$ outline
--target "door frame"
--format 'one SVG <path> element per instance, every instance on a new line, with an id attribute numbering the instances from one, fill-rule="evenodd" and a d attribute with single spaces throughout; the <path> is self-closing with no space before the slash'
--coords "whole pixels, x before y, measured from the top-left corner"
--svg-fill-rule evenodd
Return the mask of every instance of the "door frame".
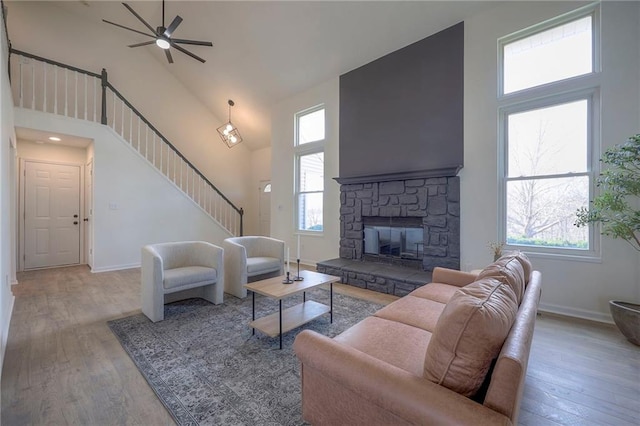
<path id="1" fill-rule="evenodd" d="M 25 247 L 25 223 L 26 163 L 28 162 L 55 165 L 79 166 L 79 188 L 80 196 L 79 217 L 80 223 L 84 215 L 84 180 L 85 165 L 81 163 L 58 161 L 49 161 L 20 157 L 19 166 L 19 180 L 18 184 L 19 202 L 18 225 L 19 233 L 18 244 L 19 248 L 18 263 L 18 271 L 24 271 Z M 84 227 L 80 225 L 79 242 L 79 264 L 86 264 L 84 242 Z M 29 270 L 43 269 L 47 269 L 46 268 L 34 268 Z"/>
<path id="2" fill-rule="evenodd" d="M 262 229 L 261 230 L 262 224 L 262 206 L 261 199 L 264 189 L 267 185 L 272 184 L 272 180 L 270 179 L 259 180 L 258 193 L 258 222 L 257 226 L 258 230 L 258 234 L 261 235 Z M 269 215 L 270 219 L 269 228 L 269 238 L 271 235 L 271 216 L 270 205 L 269 207 Z M 270 198 L 271 201 L 271 195 Z"/>

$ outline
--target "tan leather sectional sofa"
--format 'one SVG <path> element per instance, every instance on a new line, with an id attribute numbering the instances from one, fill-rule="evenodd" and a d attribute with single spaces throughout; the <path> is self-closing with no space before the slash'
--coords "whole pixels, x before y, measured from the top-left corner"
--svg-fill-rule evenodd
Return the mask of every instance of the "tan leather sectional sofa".
<path id="1" fill-rule="evenodd" d="M 517 423 L 537 309 L 541 291 L 541 274 L 532 270 L 529 260 L 522 253 L 516 252 L 502 257 L 477 275 L 438 267 L 433 272 L 433 281 L 392 303 L 332 339 L 309 330 L 302 331 L 295 340 L 294 349 L 302 365 L 302 399 L 304 419 L 313 425 L 385 425 L 424 424 L 509 425 Z"/>

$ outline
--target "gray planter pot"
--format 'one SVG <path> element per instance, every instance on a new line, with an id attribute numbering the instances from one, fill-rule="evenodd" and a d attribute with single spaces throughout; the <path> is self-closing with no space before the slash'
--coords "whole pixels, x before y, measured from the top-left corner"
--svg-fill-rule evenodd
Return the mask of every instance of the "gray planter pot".
<path id="1" fill-rule="evenodd" d="M 631 342 L 636 345 L 640 346 L 640 305 L 626 302 L 616 301 L 610 301 L 610 311 L 615 323 L 624 336 Z"/>

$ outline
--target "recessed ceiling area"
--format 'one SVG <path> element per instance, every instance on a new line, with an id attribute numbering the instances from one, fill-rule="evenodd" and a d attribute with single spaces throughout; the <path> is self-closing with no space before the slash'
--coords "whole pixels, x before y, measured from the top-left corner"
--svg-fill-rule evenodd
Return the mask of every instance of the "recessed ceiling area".
<path id="1" fill-rule="evenodd" d="M 38 130 L 21 127 L 15 127 L 16 136 L 19 140 L 31 142 L 65 146 L 82 149 L 86 148 L 94 141 L 91 139 L 59 133 L 45 132 Z M 51 140 L 51 137 L 60 139 L 59 141 Z"/>

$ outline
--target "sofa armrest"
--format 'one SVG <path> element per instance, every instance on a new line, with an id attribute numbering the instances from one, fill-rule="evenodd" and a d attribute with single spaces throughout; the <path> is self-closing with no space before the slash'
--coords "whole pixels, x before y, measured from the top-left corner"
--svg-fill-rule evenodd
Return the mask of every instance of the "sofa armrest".
<path id="1" fill-rule="evenodd" d="M 512 424 L 508 418 L 486 407 L 448 389 L 370 356 L 351 347 L 309 330 L 305 330 L 298 334 L 294 343 L 294 351 L 303 365 L 303 375 L 307 367 L 315 370 L 339 386 L 346 388 L 371 403 L 413 424 L 444 424 L 505 425 Z"/>
<path id="2" fill-rule="evenodd" d="M 461 287 L 465 286 L 477 280 L 477 274 L 455 270 L 441 267 L 437 267 L 433 269 L 432 278 L 432 282 L 448 284 L 456 286 Z"/>

